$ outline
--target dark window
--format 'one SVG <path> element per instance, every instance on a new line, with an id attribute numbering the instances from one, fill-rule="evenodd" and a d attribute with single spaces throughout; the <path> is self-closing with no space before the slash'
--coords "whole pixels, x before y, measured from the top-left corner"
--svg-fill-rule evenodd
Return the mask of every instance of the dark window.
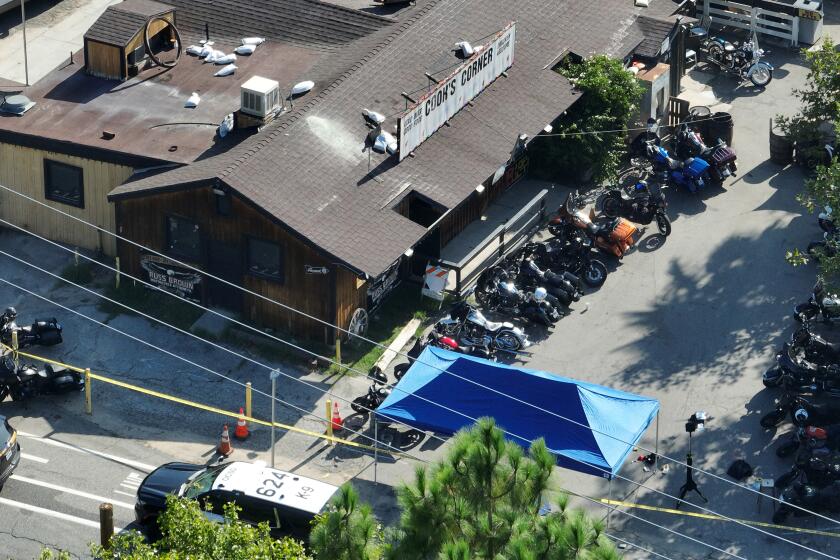
<path id="1" fill-rule="evenodd" d="M 201 243 L 200 232 L 198 224 L 187 219 L 173 216 L 167 216 L 166 221 L 166 229 L 167 249 L 169 253 L 197 262 L 201 261 Z"/>
<path id="2" fill-rule="evenodd" d="M 248 238 L 247 262 L 247 266 L 249 274 L 270 278 L 282 283 L 284 280 L 284 265 L 282 251 L 280 245 L 274 243 L 253 238 Z"/>
<path id="3" fill-rule="evenodd" d="M 44 168 L 45 198 L 84 209 L 84 194 L 83 171 L 80 167 L 74 166 L 51 160 L 44 159 Z"/>
<path id="4" fill-rule="evenodd" d="M 420 194 L 415 191 L 411 191 L 398 204 L 396 208 L 398 212 L 414 222 L 424 227 L 428 228 L 440 218 L 446 210 L 445 207 Z"/>

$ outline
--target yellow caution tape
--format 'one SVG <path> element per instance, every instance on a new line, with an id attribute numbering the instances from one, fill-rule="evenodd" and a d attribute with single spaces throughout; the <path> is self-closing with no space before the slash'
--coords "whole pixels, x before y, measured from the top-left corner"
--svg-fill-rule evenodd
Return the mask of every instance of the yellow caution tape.
<path id="1" fill-rule="evenodd" d="M 759 527 L 776 529 L 786 531 L 811 534 L 836 538 L 840 538 L 840 533 L 788 526 L 749 520 L 730 518 L 725 518 L 718 515 L 685 511 L 674 509 L 620 501 L 607 499 L 599 499 L 601 503 L 609 505 L 653 511 L 689 517 L 720 521 L 731 521 Z"/>
<path id="2" fill-rule="evenodd" d="M 224 416 L 238 419 L 240 416 L 238 412 L 233 412 L 195 402 L 120 381 L 99 374 L 91 373 L 89 377 L 93 379 L 151 396 Z M 316 432 L 297 427 L 275 422 L 274 426 L 288 431 L 302 434 L 355 448 L 381 452 L 405 458 L 414 458 L 409 455 L 392 450 L 379 448 L 340 438 L 330 435 Z M 36 355 L 18 351 L 18 355 L 83 374 L 88 370 Z M 247 421 L 270 427 L 273 423 L 248 416 L 242 416 Z M 0 348 L 14 351 L 14 349 L 0 342 Z"/>

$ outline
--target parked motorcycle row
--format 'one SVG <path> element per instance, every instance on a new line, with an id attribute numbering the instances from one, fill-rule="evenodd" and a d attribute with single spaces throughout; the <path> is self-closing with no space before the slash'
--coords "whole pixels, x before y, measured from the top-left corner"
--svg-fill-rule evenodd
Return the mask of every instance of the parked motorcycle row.
<path id="1" fill-rule="evenodd" d="M 20 361 L 16 364 L 10 350 L 2 350 L 0 354 L 0 404 L 9 396 L 16 401 L 23 401 L 40 395 L 57 394 L 84 389 L 84 381 L 81 375 L 65 368 L 47 365 L 40 367 Z M 55 318 L 44 320 L 37 320 L 30 325 L 22 327 L 17 325 L 17 311 L 10 306 L 0 317 L 0 342 L 7 346 L 12 346 L 13 333 L 17 333 L 18 345 L 20 349 L 36 345 L 45 346 L 53 346 L 62 342 L 62 327 Z"/>
<path id="2" fill-rule="evenodd" d="M 828 341 L 814 330 L 819 325 L 829 325 L 840 321 L 840 298 L 828 292 L 823 282 L 818 280 L 808 301 L 795 305 L 792 318 L 800 325 L 776 354 L 775 364 L 764 373 L 763 382 L 766 387 L 782 389 L 782 394 L 776 399 L 775 408 L 760 418 L 762 427 L 770 429 L 789 423 L 793 428 L 776 449 L 776 454 L 781 458 L 792 457 L 794 462 L 789 470 L 776 479 L 775 485 L 780 491 L 781 505 L 776 509 L 773 519 L 774 523 L 784 523 L 789 517 L 806 513 L 796 507 L 823 513 L 840 513 L 840 344 Z M 826 232 L 836 231 L 829 208 L 819 216 L 820 227 Z"/>

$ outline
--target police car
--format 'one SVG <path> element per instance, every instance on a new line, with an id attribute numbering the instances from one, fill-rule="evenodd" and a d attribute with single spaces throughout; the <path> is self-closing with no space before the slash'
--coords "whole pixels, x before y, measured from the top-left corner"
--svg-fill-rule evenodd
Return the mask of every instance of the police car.
<path id="1" fill-rule="evenodd" d="M 0 490 L 12 474 L 15 469 L 18 465 L 20 460 L 20 446 L 17 440 L 17 433 L 8 422 L 5 417 L 0 416 Z"/>
<path id="2" fill-rule="evenodd" d="M 268 467 L 262 462 L 234 462 L 211 466 L 182 463 L 166 463 L 150 473 L 143 481 L 138 490 L 135 511 L 137 521 L 150 536 L 158 536 L 157 517 L 166 508 L 166 496 L 172 494 L 210 504 L 210 517 L 221 521 L 224 503 L 232 502 L 241 508 L 239 515 L 241 521 L 252 524 L 267 522 L 274 537 L 289 535 L 303 539 L 307 539 L 313 517 L 325 510 L 338 487 L 327 483 Z"/>

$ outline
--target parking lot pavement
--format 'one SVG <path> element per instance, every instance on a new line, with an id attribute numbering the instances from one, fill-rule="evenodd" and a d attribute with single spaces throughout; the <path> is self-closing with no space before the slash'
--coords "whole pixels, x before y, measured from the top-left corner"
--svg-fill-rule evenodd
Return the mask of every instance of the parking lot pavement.
<path id="1" fill-rule="evenodd" d="M 43 545 L 63 549 L 72 553 L 74 557 L 89 557 L 89 543 L 99 541 L 99 504 L 107 502 L 114 506 L 114 524 L 118 529 L 131 528 L 136 489 L 146 474 L 158 465 L 174 459 L 149 448 L 140 442 L 115 437 L 104 432 L 89 421 L 49 414 L 50 421 L 29 415 L 22 409 L 19 414 L 3 408 L 18 433 L 22 453 L 21 464 L 0 492 L 0 555 L 4 558 L 26 559 L 37 558 Z"/>

